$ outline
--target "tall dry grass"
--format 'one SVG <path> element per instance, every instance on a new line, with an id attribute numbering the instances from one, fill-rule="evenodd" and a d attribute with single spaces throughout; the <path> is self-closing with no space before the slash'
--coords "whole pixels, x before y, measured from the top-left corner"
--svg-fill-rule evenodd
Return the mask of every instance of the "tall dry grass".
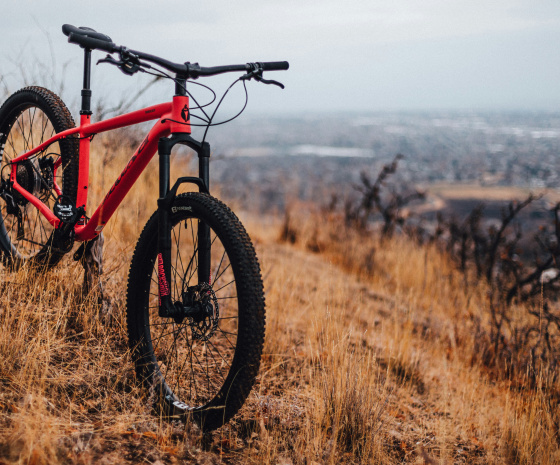
<path id="1" fill-rule="evenodd" d="M 194 426 L 166 422 L 155 416 L 137 383 L 127 346 L 124 302 L 128 267 L 135 241 L 146 220 L 156 207 L 157 168 L 147 169 L 106 228 L 103 283 L 110 313 L 101 313 L 93 296 L 84 299 L 81 294 L 82 267 L 70 257 L 46 275 L 23 269 L 16 273 L 0 270 L 0 464 L 104 463 L 249 463 L 282 464 L 395 463 L 559 463 L 557 415 L 550 395 L 558 386 L 543 374 L 538 389 L 525 390 L 521 381 L 495 377 L 475 356 L 487 322 L 485 286 L 467 288 L 448 260 L 433 247 L 420 247 L 400 237 L 382 242 L 339 229 L 335 218 L 298 217 L 296 245 L 277 243 L 280 221 L 239 212 L 256 244 L 263 271 L 267 303 L 267 333 L 259 381 L 238 417 L 212 435 L 202 436 Z M 90 197 L 91 206 L 101 200 L 141 138 L 123 133 L 116 138 L 98 136 L 93 143 Z M 188 157 L 175 157 L 172 171 L 175 177 L 192 172 Z"/>
<path id="2" fill-rule="evenodd" d="M 467 285 L 464 275 L 458 273 L 450 260 L 433 245 L 419 247 L 415 242 L 402 237 L 382 241 L 376 234 L 365 235 L 343 227 L 334 214 L 330 219 L 322 212 L 321 217 L 327 221 L 318 222 L 316 214 L 291 220 L 292 225 L 283 224 L 281 238 L 293 240 L 300 249 L 316 252 L 374 289 L 378 300 L 392 307 L 393 335 L 386 340 L 386 351 L 395 357 L 392 370 L 397 379 L 408 379 L 418 394 L 431 389 L 427 373 L 437 378 L 440 385 L 442 376 L 451 376 L 453 381 L 447 380 L 445 395 L 434 401 L 436 405 L 447 397 L 444 414 L 459 420 L 448 439 L 457 447 L 468 437 L 474 443 L 467 447 L 484 457 L 480 463 L 556 463 L 560 462 L 559 439 L 560 416 L 556 407 L 560 390 L 557 367 L 531 364 L 524 375 L 513 365 L 525 363 L 526 355 L 512 350 L 510 358 L 496 358 L 490 366 L 485 358 L 492 354 L 489 290 L 484 283 Z M 443 460 L 455 461 L 458 457 L 452 454 L 448 443 L 437 453 Z M 525 308 L 516 308 L 512 318 L 527 318 L 529 314 Z"/>

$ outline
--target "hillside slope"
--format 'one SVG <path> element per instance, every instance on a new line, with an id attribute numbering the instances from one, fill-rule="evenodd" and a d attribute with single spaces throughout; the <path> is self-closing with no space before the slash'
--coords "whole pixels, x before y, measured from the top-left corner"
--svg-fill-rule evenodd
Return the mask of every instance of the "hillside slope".
<path id="1" fill-rule="evenodd" d="M 465 314 L 477 311 L 477 295 L 466 295 L 447 263 L 436 253 L 399 240 L 386 244 L 383 269 L 368 281 L 334 264 L 332 259 L 275 241 L 279 228 L 249 221 L 261 261 L 267 297 L 267 337 L 259 381 L 243 410 L 231 423 L 211 435 L 202 436 L 195 427 L 161 422 L 152 415 L 135 381 L 131 361 L 127 351 L 124 321 L 124 289 L 132 245 L 120 243 L 115 236 L 107 241 L 105 282 L 112 312 L 110 319 L 100 319 L 93 303 L 79 299 L 81 267 L 73 262 L 61 266 L 49 276 L 33 277 L 37 285 L 29 287 L 29 275 L 3 272 L 0 299 L 0 383 L 0 463 L 354 463 L 531 463 L 558 463 L 559 456 L 551 425 L 544 424 L 538 395 L 512 391 L 506 382 L 493 380 L 466 356 L 468 343 L 457 339 L 464 334 Z"/>
<path id="2" fill-rule="evenodd" d="M 125 307 L 126 280 L 134 243 L 147 219 L 156 208 L 157 174 L 155 167 L 142 176 L 105 230 L 104 282 L 107 314 L 95 307 L 95 296 L 81 297 L 82 267 L 70 258 L 45 275 L 0 270 L 0 464 L 242 463 L 269 464 L 408 463 L 543 463 L 560 463 L 557 403 L 558 382 L 539 377 L 536 388 L 525 386 L 522 380 L 498 376 L 481 364 L 478 355 L 487 315 L 484 285 L 468 286 L 445 257 L 432 247 L 419 247 L 402 238 L 381 242 L 347 235 L 343 229 L 333 236 L 323 223 L 315 222 L 309 233 L 312 247 L 277 243 L 282 226 L 273 217 L 241 215 L 256 245 L 263 272 L 267 303 L 267 334 L 259 380 L 240 414 L 214 434 L 202 436 L 196 426 L 168 423 L 153 415 L 148 401 L 136 381 L 126 338 Z M 105 139 L 100 135 L 90 176 L 90 203 L 96 206 L 126 163 L 128 148 L 139 144 L 134 139 Z M 177 158 L 171 173 L 190 173 L 187 159 Z"/>

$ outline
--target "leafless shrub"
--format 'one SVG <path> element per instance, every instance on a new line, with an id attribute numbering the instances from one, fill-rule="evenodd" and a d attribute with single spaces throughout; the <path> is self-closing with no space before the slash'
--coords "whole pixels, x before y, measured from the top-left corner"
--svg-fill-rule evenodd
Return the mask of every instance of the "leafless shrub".
<path id="1" fill-rule="evenodd" d="M 558 266 L 560 255 L 560 203 L 552 208 L 552 226 L 543 226 L 530 243 L 532 260 L 521 260 L 522 249 L 519 243 L 525 239 L 518 217 L 521 211 L 541 197 L 531 194 L 521 201 L 512 201 L 503 209 L 500 222 L 485 228 L 482 221 L 484 205 L 478 205 L 461 224 L 456 219 L 440 220 L 440 235 L 437 240 L 450 255 L 464 274 L 466 285 L 474 284 L 482 278 L 488 285 L 488 314 L 490 325 L 487 334 L 477 336 L 479 347 L 478 356 L 485 365 L 506 368 L 501 372 L 507 375 L 527 373 L 535 383 L 543 369 L 554 374 L 560 361 L 560 352 L 557 348 L 560 336 L 560 316 L 550 303 L 558 301 L 560 294 L 560 272 Z"/>
<path id="2" fill-rule="evenodd" d="M 396 172 L 399 161 L 404 158 L 402 154 L 397 154 L 391 163 L 383 166 L 374 182 L 365 171 L 361 173 L 361 184 L 355 188 L 362 195 L 356 204 L 348 200 L 345 206 L 345 214 L 346 224 L 364 231 L 372 222 L 381 219 L 381 237 L 391 237 L 398 227 L 403 228 L 407 215 L 404 214 L 404 208 L 413 201 L 425 198 L 425 193 L 415 189 L 409 190 L 403 190 L 394 185 L 388 184 L 388 178 Z"/>
<path id="3" fill-rule="evenodd" d="M 473 321 L 473 326 L 477 328 L 475 359 L 505 376 L 527 373 L 536 381 L 545 369 L 549 374 L 556 373 L 560 358 L 560 315 L 553 303 L 560 298 L 560 203 L 551 209 L 552 222 L 542 227 L 534 237 L 530 237 L 521 226 L 520 214 L 542 197 L 531 194 L 521 201 L 512 201 L 503 208 L 499 219 L 489 224 L 484 218 L 485 204 L 479 204 L 461 221 L 439 215 L 436 228 L 430 235 L 414 215 L 407 215 L 407 210 L 415 210 L 409 205 L 415 200 L 424 198 L 426 194 L 417 190 L 404 190 L 389 182 L 396 171 L 402 155 L 397 155 L 392 162 L 384 166 L 373 181 L 367 173 L 362 173 L 360 185 L 355 187 L 360 197 L 344 201 L 333 196 L 318 214 L 311 215 L 306 227 L 286 213 L 280 237 L 281 242 L 300 243 L 314 252 L 325 251 L 341 257 L 342 263 L 350 269 L 372 276 L 377 273 L 380 264 L 375 261 L 378 242 L 399 232 L 407 235 L 418 243 L 426 241 L 437 244 L 442 251 L 450 256 L 464 276 L 464 286 L 475 288 L 482 281 L 486 282 L 487 292 L 486 314 L 483 321 Z M 371 253 L 363 254 L 363 240 L 359 237 L 372 239 Z M 351 248 L 354 241 L 362 243 L 362 252 L 358 258 Z M 316 226 L 320 220 L 323 234 L 321 238 Z"/>
<path id="4" fill-rule="evenodd" d="M 279 237 L 279 242 L 285 242 L 293 244 L 296 243 L 298 236 L 298 232 L 292 221 L 290 213 L 287 209 L 284 216 L 284 219 Z"/>

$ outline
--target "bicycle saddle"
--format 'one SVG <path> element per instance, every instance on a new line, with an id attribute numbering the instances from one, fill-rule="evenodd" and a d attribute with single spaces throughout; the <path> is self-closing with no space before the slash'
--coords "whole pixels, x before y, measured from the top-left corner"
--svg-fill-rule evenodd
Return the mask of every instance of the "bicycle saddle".
<path id="1" fill-rule="evenodd" d="M 65 23 L 62 27 L 62 31 L 66 36 L 70 36 L 70 34 L 73 34 L 85 36 L 91 38 L 109 42 L 112 42 L 112 39 L 108 36 L 104 34 L 98 32 L 91 28 L 87 27 L 76 27 Z"/>

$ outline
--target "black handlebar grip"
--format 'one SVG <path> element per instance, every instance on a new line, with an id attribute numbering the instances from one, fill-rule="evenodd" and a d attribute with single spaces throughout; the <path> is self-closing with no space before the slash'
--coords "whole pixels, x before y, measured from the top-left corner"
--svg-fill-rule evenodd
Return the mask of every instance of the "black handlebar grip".
<path id="1" fill-rule="evenodd" d="M 263 71 L 284 70 L 288 70 L 289 68 L 289 63 L 286 61 L 282 61 L 278 62 L 266 62 L 260 63 L 262 66 Z"/>
<path id="2" fill-rule="evenodd" d="M 107 41 L 89 37 L 79 34 L 71 32 L 68 36 L 68 42 L 78 44 L 83 48 L 92 49 L 96 49 L 106 51 L 112 53 L 118 50 L 118 47 L 112 42 Z"/>

